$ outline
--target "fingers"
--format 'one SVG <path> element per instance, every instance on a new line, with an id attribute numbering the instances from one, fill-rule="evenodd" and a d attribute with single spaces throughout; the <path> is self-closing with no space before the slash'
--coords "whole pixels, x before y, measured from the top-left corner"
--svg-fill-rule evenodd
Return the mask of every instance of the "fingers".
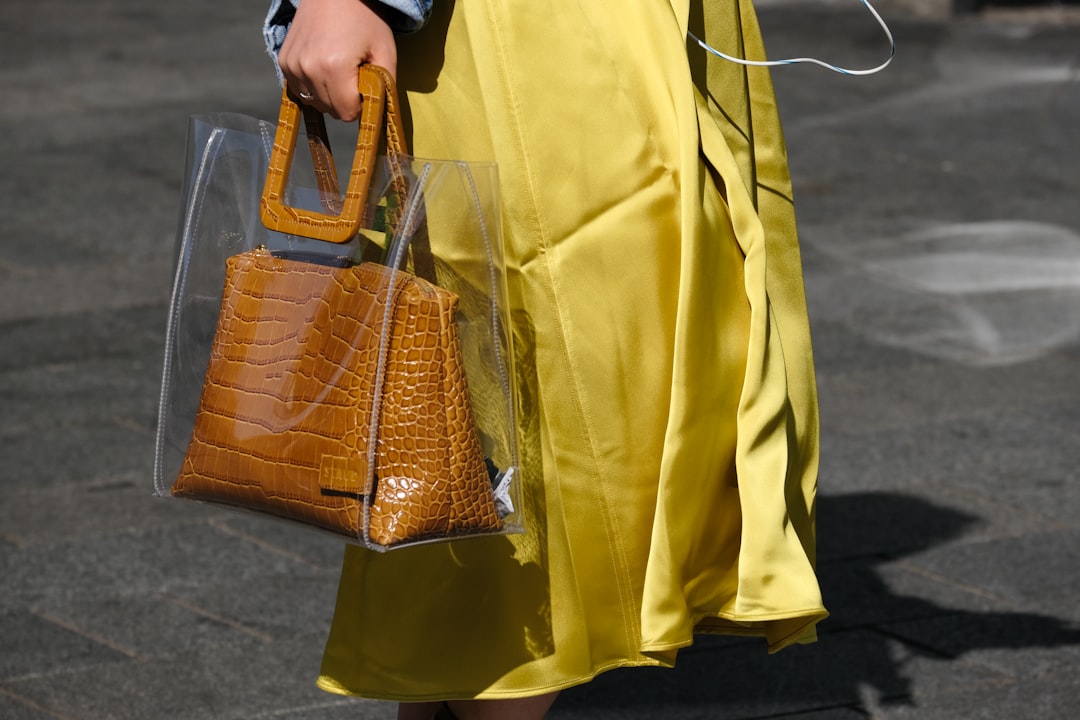
<path id="1" fill-rule="evenodd" d="M 300 58 L 289 63 L 282 62 L 282 71 L 291 94 L 302 102 L 324 113 L 342 120 L 350 121 L 355 119 L 359 111 L 359 99 L 357 91 L 357 69 L 359 64 L 355 61 L 346 62 L 325 60 L 321 62 L 314 62 Z"/>
<path id="2" fill-rule="evenodd" d="M 396 70 L 397 54 L 393 33 L 383 20 L 360 0 L 305 0 L 299 7 L 279 55 L 279 63 L 290 91 L 296 98 L 322 112 L 342 120 L 351 121 L 359 117 L 360 103 L 357 91 L 357 68 L 366 63 L 378 64 L 394 74 Z"/>
<path id="3" fill-rule="evenodd" d="M 373 51 L 361 57 L 333 57 L 317 56 L 315 60 L 301 54 L 298 60 L 285 55 L 285 48 L 282 49 L 282 70 L 291 93 L 302 102 L 324 113 L 341 120 L 352 121 L 359 117 L 360 103 L 357 87 L 357 72 L 360 65 L 371 63 L 385 68 L 393 74 L 396 68 L 396 53 L 393 45 L 380 51 Z"/>

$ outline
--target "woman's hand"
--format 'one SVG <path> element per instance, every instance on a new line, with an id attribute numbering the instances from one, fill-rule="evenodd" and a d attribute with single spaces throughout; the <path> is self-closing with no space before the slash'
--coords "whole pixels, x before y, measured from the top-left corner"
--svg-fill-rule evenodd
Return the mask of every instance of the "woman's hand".
<path id="1" fill-rule="evenodd" d="M 369 63 L 384 67 L 392 74 L 396 73 L 397 49 L 391 28 L 362 0 L 302 0 L 297 11 L 279 54 L 279 63 L 290 90 L 304 102 L 323 112 L 344 121 L 354 121 L 361 111 L 357 87 L 357 67 Z"/>

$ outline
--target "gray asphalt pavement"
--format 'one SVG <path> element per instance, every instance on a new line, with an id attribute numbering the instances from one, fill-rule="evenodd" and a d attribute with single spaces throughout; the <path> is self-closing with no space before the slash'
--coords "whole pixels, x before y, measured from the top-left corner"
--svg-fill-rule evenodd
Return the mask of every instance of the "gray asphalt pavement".
<path id="1" fill-rule="evenodd" d="M 886 7 L 900 51 L 890 70 L 869 78 L 843 78 L 809 66 L 775 72 L 798 202 L 821 393 L 823 444 L 819 514 L 820 573 L 831 618 L 821 626 L 821 642 L 768 656 L 760 641 L 704 640 L 682 653 L 678 669 L 615 671 L 560 698 L 551 718 L 793 718 L 813 720 L 1073 717 L 1080 702 L 1080 125 L 1080 28 L 1075 5 L 1003 8 L 953 20 L 923 19 Z M 391 706 L 323 694 L 313 684 L 333 602 L 340 546 L 325 537 L 252 517 L 150 498 L 153 441 L 165 320 L 188 114 L 224 110 L 274 118 L 278 91 L 257 31 L 264 0 L 160 2 L 137 0 L 7 0 L 0 32 L 0 638 L 0 718 L 5 720 L 300 719 L 393 718 Z M 875 65 L 886 48 L 873 22 L 853 1 L 761 0 L 761 19 L 772 56 L 815 55 L 854 65 Z"/>

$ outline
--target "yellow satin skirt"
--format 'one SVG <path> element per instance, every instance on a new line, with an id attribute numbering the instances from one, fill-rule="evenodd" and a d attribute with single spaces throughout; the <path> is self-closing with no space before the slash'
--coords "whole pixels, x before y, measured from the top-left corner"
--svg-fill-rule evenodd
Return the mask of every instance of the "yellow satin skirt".
<path id="1" fill-rule="evenodd" d="M 328 691 L 401 701 L 529 696 L 572 686 L 618 666 L 671 665 L 698 632 L 763 636 L 770 651 L 815 638 L 815 624 L 826 616 L 814 570 L 814 502 L 818 453 L 817 406 L 801 268 L 784 146 L 768 72 L 713 59 L 686 41 L 687 29 L 728 53 L 759 59 L 764 55 L 750 0 L 645 0 L 623 1 L 444 0 L 423 32 L 401 39 L 399 81 L 407 100 L 414 155 L 497 162 L 509 265 L 527 533 L 403 549 L 382 555 L 348 547 L 319 684 Z"/>

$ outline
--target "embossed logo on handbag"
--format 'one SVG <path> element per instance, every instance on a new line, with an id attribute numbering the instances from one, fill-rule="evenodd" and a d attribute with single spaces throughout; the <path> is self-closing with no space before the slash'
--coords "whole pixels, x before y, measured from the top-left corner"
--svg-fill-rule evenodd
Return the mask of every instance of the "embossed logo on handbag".
<path id="1" fill-rule="evenodd" d="M 325 495 L 346 496 L 359 500 L 363 499 L 361 474 L 360 469 L 362 462 L 357 459 L 328 455 L 323 455 L 320 465 L 319 481 L 321 493 Z"/>

